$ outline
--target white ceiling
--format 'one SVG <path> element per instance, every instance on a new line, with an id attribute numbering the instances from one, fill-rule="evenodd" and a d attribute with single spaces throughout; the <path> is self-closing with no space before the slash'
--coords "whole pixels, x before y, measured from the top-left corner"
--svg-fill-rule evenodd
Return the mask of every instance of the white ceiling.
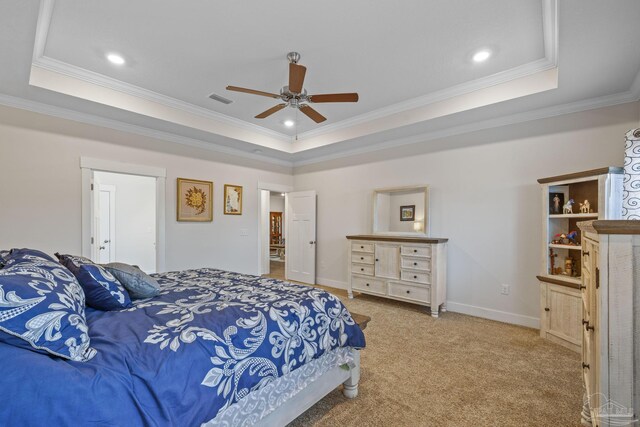
<path id="1" fill-rule="evenodd" d="M 163 0 L 126 1 L 68 0 L 62 1 L 6 0 L 0 3 L 0 54 L 6 66 L 0 67 L 0 103 L 21 107 L 209 148 L 281 162 L 307 163 L 349 152 L 357 152 L 438 135 L 506 122 L 635 100 L 640 96 L 640 54 L 635 27 L 640 20 L 640 1 L 563 0 L 557 4 L 552 0 L 478 0 L 374 2 L 362 0 L 303 3 L 294 0 L 226 2 L 199 0 L 186 3 Z M 308 67 L 305 88 L 311 93 L 358 91 L 361 100 L 356 104 L 315 104 L 315 108 L 329 119 L 319 126 L 299 113 L 297 129 L 286 129 L 281 122 L 296 115 L 288 108 L 263 121 L 252 117 L 275 104 L 275 100 L 223 90 L 228 84 L 275 92 L 287 81 L 286 53 L 293 49 L 303 54 L 300 63 Z M 479 48 L 490 48 L 495 54 L 484 64 L 474 64 L 469 57 Z M 105 61 L 106 52 L 120 52 L 128 62 L 119 68 Z M 208 99 L 211 92 L 234 100 L 229 106 Z"/>

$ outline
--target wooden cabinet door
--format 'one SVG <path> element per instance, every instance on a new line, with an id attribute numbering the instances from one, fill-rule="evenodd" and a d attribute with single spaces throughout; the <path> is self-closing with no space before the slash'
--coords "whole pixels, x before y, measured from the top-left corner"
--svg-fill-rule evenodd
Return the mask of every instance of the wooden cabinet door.
<path id="1" fill-rule="evenodd" d="M 578 290 L 563 286 L 548 283 L 547 294 L 547 333 L 561 340 L 579 347 L 581 346 L 582 338 L 582 303 L 581 296 Z"/>
<path id="2" fill-rule="evenodd" d="M 383 278 L 398 279 L 400 278 L 400 270 L 399 266 L 400 254 L 400 247 L 398 244 L 376 243 L 375 248 L 375 276 Z"/>

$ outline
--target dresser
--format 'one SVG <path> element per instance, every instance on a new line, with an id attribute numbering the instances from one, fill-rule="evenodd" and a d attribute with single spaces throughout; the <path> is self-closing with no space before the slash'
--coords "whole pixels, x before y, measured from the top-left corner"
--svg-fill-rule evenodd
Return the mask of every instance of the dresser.
<path id="1" fill-rule="evenodd" d="M 348 290 L 349 298 L 353 298 L 353 292 L 368 294 L 429 306 L 433 317 L 438 317 L 439 311 L 446 312 L 446 299 L 447 239 L 439 238 L 378 235 L 347 235 L 348 249 L 349 281 Z"/>
<path id="2" fill-rule="evenodd" d="M 582 344 L 582 367 L 585 392 L 582 423 L 600 427 L 638 425 L 635 421 L 640 410 L 640 368 L 635 366 L 640 359 L 640 221 L 606 220 L 597 220 L 578 223 L 583 234 L 582 245 L 582 282 L 581 286 Z"/>

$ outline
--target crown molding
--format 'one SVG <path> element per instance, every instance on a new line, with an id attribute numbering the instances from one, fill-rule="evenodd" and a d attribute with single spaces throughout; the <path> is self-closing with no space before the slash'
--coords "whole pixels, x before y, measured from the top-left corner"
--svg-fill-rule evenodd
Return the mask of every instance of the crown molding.
<path id="1" fill-rule="evenodd" d="M 504 126 L 580 112 L 622 104 L 640 101 L 640 89 L 636 93 L 631 89 L 621 93 L 568 103 L 501 117 L 448 128 L 440 130 L 388 141 L 326 155 L 302 160 L 294 160 L 293 165 L 295 175 L 295 168 L 329 161 L 351 156 L 355 156 L 370 153 L 376 151 L 419 143 Z M 640 83 L 640 72 L 635 82 Z"/>
<path id="2" fill-rule="evenodd" d="M 3 94 L 0 94 L 0 105 L 1 105 L 82 123 L 148 137 L 215 152 L 258 161 L 270 164 L 291 168 L 293 165 L 291 161 L 283 160 L 264 155 L 244 151 L 220 145 L 213 142 L 209 142 L 148 128 L 77 111 Z"/>

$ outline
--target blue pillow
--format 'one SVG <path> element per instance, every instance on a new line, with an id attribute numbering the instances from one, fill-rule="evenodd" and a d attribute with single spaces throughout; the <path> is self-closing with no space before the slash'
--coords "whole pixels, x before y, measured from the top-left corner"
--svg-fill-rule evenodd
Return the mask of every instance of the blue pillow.
<path id="1" fill-rule="evenodd" d="M 76 361 L 86 361 L 92 358 L 96 353 L 95 349 L 91 348 L 84 310 L 85 306 L 84 293 L 73 275 L 59 263 L 38 258 L 31 261 L 22 261 L 6 267 L 0 270 L 0 342 L 54 355 Z"/>
<path id="2" fill-rule="evenodd" d="M 84 257 L 68 255 L 62 255 L 55 253 L 61 263 L 70 270 L 77 279 L 83 289 L 86 296 L 87 305 L 100 310 L 107 311 L 116 310 L 126 308 L 131 305 L 131 300 L 127 291 L 115 277 L 101 266 Z"/>
<path id="3" fill-rule="evenodd" d="M 25 248 L 20 249 L 15 248 L 10 250 L 8 254 L 4 257 L 7 265 L 20 261 L 29 261 L 36 260 L 40 259 L 56 263 L 58 262 L 55 259 L 43 252 L 38 250 Z"/>
<path id="4" fill-rule="evenodd" d="M 7 261 L 8 256 L 10 252 L 11 251 L 5 250 L 0 250 L 0 268 L 3 268 L 5 265 Z"/>

